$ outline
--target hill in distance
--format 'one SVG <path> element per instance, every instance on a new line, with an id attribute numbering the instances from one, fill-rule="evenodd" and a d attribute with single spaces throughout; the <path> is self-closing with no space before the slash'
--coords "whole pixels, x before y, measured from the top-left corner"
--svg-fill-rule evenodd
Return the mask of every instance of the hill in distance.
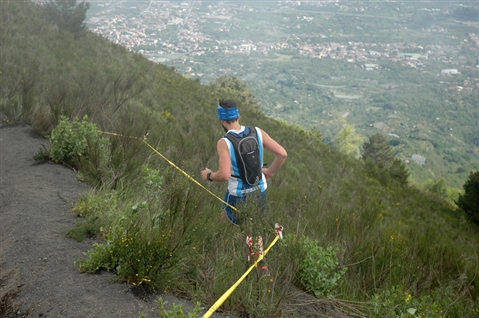
<path id="1" fill-rule="evenodd" d="M 266 114 L 309 129 L 313 128 L 322 132 L 325 142 L 333 144 L 339 131 L 347 124 L 352 124 L 364 141 L 377 131 L 388 135 L 395 154 L 409 166 L 413 182 L 420 184 L 427 179 L 445 179 L 450 186 L 460 188 L 471 171 L 479 169 L 479 67 L 478 6 L 473 4 L 465 6 L 455 3 L 377 3 L 295 2 L 289 1 L 267 2 L 159 2 L 139 1 L 132 5 L 122 1 L 111 3 L 93 3 L 86 22 L 92 31 L 161 63 L 175 67 L 176 71 L 207 84 L 224 75 L 237 77 L 248 84 Z"/>

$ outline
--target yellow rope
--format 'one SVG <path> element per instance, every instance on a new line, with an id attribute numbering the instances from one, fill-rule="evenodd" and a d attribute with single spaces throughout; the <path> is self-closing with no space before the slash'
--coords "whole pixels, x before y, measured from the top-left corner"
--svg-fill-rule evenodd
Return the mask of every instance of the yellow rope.
<path id="1" fill-rule="evenodd" d="M 176 165 L 157 150 L 147 142 L 146 143 L 145 137 L 141 138 L 129 136 L 126 136 L 121 134 L 101 131 L 99 130 L 101 133 L 110 135 L 117 136 L 132 138 L 139 139 L 144 143 L 151 149 L 170 164 L 171 165 L 192 181 L 202 188 L 214 197 L 237 212 L 239 212 L 239 210 L 235 207 L 229 204 L 219 197 L 196 180 L 183 170 Z"/>
<path id="2" fill-rule="evenodd" d="M 273 241 L 265 251 L 264 253 L 260 254 L 258 258 L 252 266 L 240 277 L 238 281 L 229 288 L 208 310 L 203 317 L 204 318 L 208 318 L 220 307 L 239 285 L 247 276 L 252 270 L 264 257 L 278 240 L 280 237 L 280 235 L 277 235 Z"/>

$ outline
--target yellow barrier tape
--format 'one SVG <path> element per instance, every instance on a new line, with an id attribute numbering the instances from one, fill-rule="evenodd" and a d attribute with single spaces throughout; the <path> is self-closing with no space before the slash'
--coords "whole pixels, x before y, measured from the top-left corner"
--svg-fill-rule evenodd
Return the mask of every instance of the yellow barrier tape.
<path id="1" fill-rule="evenodd" d="M 247 276 L 252 270 L 264 257 L 274 245 L 278 240 L 280 237 L 280 235 L 277 235 L 273 241 L 268 247 L 265 251 L 264 253 L 260 254 L 258 258 L 252 266 L 241 276 L 239 280 L 226 291 L 209 309 L 202 318 L 209 318 L 226 300 Z"/>
<path id="2" fill-rule="evenodd" d="M 189 179 L 195 183 L 221 202 L 230 207 L 237 212 L 239 212 L 239 210 L 235 207 L 229 204 L 219 197 L 212 192 L 183 170 L 167 158 L 152 146 L 145 140 L 146 134 L 145 135 L 145 136 L 141 138 L 130 136 L 126 136 L 121 134 L 109 132 L 106 132 L 98 130 L 98 132 L 109 135 L 125 137 L 138 139 L 140 140 L 156 153 L 184 175 Z"/>

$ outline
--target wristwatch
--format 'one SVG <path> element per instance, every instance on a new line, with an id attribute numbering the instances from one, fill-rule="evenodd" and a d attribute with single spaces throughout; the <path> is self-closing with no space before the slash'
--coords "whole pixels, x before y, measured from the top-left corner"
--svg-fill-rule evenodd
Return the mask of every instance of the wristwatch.
<path id="1" fill-rule="evenodd" d="M 207 175 L 207 180 L 212 181 L 213 181 L 211 178 L 211 173 L 213 172 L 208 172 Z"/>

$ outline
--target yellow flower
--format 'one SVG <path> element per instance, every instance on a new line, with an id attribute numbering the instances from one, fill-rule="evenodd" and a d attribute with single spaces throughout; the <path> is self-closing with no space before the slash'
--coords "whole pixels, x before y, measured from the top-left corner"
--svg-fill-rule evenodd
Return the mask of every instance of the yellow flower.
<path id="1" fill-rule="evenodd" d="M 406 303 L 409 302 L 412 297 L 411 294 L 408 294 L 405 300 Z"/>

